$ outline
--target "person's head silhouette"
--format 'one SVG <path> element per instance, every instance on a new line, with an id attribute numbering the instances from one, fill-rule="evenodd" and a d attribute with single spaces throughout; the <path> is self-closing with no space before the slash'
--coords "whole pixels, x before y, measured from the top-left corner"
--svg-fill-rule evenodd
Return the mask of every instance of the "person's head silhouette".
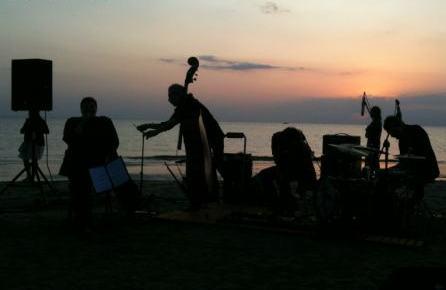
<path id="1" fill-rule="evenodd" d="M 87 97 L 83 98 L 80 104 L 81 111 L 82 117 L 87 118 L 95 117 L 96 116 L 97 108 L 97 104 L 96 100 L 92 97 Z"/>
<path id="2" fill-rule="evenodd" d="M 168 99 L 171 104 L 176 107 L 182 104 L 187 95 L 185 87 L 179 84 L 172 84 L 168 89 Z"/>
<path id="3" fill-rule="evenodd" d="M 373 120 L 381 121 L 381 109 L 378 107 L 377 106 L 373 106 L 370 110 L 370 115 Z"/>
<path id="4" fill-rule="evenodd" d="M 392 137 L 399 139 L 401 136 L 403 132 L 404 127 L 404 123 L 396 116 L 389 116 L 385 119 L 383 127 Z"/>

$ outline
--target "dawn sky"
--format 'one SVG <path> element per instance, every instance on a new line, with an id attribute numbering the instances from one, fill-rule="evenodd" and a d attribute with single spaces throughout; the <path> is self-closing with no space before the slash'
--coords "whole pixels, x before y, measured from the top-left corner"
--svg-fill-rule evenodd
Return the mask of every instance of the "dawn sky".
<path id="1" fill-rule="evenodd" d="M 79 99 L 86 95 L 97 96 L 105 111 L 113 114 L 161 118 L 172 110 L 165 99 L 168 85 L 175 82 L 182 83 L 187 68 L 184 64 L 189 55 L 198 56 L 201 62 L 198 81 L 191 86 L 191 91 L 208 106 L 221 109 L 236 106 L 241 113 L 251 113 L 255 120 L 256 110 L 272 103 L 291 103 L 314 98 L 319 99 L 359 97 L 365 89 L 370 95 L 387 97 L 436 96 L 428 99 L 426 106 L 432 106 L 438 113 L 439 107 L 431 100 L 442 100 L 440 96 L 446 96 L 446 0 L 378 0 L 252 1 L 247 0 L 197 1 L 166 0 L 162 1 L 1 1 L 0 9 L 0 115 L 8 114 L 10 93 L 10 60 L 16 58 L 45 58 L 54 60 L 54 86 L 55 110 L 69 114 L 76 112 Z M 231 119 L 231 115 L 220 113 L 227 119 Z"/>

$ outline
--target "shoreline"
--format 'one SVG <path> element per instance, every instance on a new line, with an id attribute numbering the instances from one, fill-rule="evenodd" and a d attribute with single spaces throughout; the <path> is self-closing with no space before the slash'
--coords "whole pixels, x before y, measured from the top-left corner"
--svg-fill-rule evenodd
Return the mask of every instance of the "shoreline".
<path id="1" fill-rule="evenodd" d="M 144 170 L 144 180 L 171 180 L 171 176 L 165 167 L 164 162 L 166 162 L 176 167 L 174 161 L 184 159 L 179 156 L 167 156 L 162 155 L 158 156 L 149 156 L 145 157 Z M 23 167 L 22 163 L 17 160 L 0 167 L 0 182 L 9 182 Z M 253 176 L 261 170 L 265 168 L 273 165 L 272 157 L 267 156 L 253 157 Z M 126 156 L 124 159 L 128 170 L 131 176 L 135 178 L 135 180 L 139 180 L 140 166 L 140 159 L 135 157 L 129 162 Z M 57 174 L 62 160 L 51 160 L 48 164 L 50 168 L 52 177 L 56 180 L 65 180 L 67 179 Z M 446 180 L 446 161 L 440 161 L 438 163 L 440 171 L 440 176 L 437 180 Z M 41 160 L 40 166 L 46 176 L 49 177 L 49 175 L 46 160 Z M 319 173 L 319 164 L 317 161 L 313 163 L 318 175 Z M 184 164 L 178 164 L 184 174 L 185 170 L 183 167 Z M 383 168 L 383 163 L 380 164 Z M 176 169 L 175 172 L 177 174 Z"/>

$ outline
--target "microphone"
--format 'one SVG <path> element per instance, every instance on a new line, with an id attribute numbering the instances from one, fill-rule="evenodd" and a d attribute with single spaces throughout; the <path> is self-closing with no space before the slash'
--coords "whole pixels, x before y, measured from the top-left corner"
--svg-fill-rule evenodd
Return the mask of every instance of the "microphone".
<path id="1" fill-rule="evenodd" d="M 365 108 L 365 104 L 366 106 L 365 101 L 365 96 L 362 97 L 361 110 L 361 116 L 364 116 Z"/>

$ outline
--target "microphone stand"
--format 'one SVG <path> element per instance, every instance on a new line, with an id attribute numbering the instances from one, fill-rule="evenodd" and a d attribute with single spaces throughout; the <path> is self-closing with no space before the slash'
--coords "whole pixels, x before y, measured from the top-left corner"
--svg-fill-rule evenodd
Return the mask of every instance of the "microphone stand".
<path id="1" fill-rule="evenodd" d="M 389 133 L 388 133 L 383 143 L 382 149 L 381 150 L 379 156 L 380 157 L 384 150 L 385 158 L 385 168 L 386 174 L 388 171 L 388 161 L 390 142 L 388 141 L 389 137 Z M 401 122 L 401 116 L 400 103 L 398 99 L 396 99 L 395 102 L 394 116 L 398 117 L 400 120 Z"/>
<path id="2" fill-rule="evenodd" d="M 385 140 L 383 143 L 383 148 L 385 156 L 385 167 L 386 173 L 388 170 L 389 153 L 390 142 L 388 141 L 389 135 L 388 133 Z"/>
<path id="3" fill-rule="evenodd" d="M 139 185 L 141 195 L 143 192 L 143 180 L 144 162 L 144 155 L 145 141 L 144 134 L 142 131 L 142 141 L 141 156 L 140 173 L 140 183 Z"/>

